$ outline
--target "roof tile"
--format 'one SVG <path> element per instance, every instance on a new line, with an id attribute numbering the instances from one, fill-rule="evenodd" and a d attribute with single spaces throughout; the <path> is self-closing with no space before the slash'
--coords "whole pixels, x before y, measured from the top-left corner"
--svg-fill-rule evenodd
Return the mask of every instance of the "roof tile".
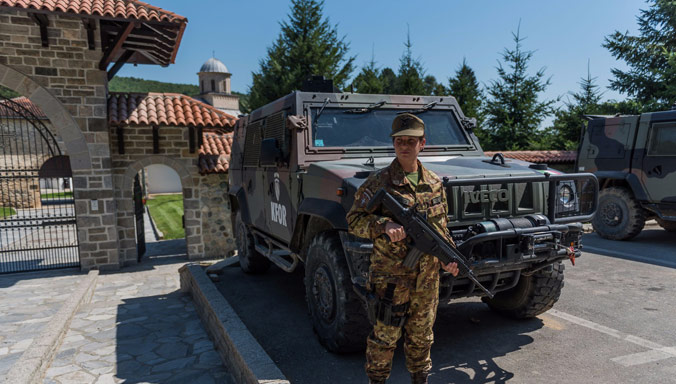
<path id="1" fill-rule="evenodd" d="M 18 108 L 9 106 L 12 102 L 17 104 L 27 110 L 38 119 L 46 119 L 48 118 L 40 108 L 36 105 L 31 102 L 28 98 L 22 96 L 15 98 L 11 99 L 11 102 L 4 100 L 0 101 L 0 117 L 22 117 L 20 113 L 16 111 Z"/>
<path id="2" fill-rule="evenodd" d="M 534 163 L 571 163 L 575 162 L 577 155 L 577 151 L 551 150 L 546 150 L 542 151 L 503 151 L 501 152 L 505 157 Z M 485 152 L 485 155 L 491 157 L 500 151 L 493 151 L 491 152 Z"/>
<path id="3" fill-rule="evenodd" d="M 199 163 L 200 174 L 225 173 L 228 171 L 229 167 L 230 156 L 233 139 L 233 134 L 220 130 L 209 130 L 203 132 L 202 145 L 199 150 Z"/>
<path id="4" fill-rule="evenodd" d="M 90 15 L 95 16 L 129 19 L 148 21 L 156 21 L 176 23 L 184 23 L 188 20 L 184 17 L 176 14 L 137 0 L 59 0 L 55 1 L 45 0 L 0 0 L 0 6 L 14 7 L 18 8 L 29 9 L 44 10 L 54 12 L 59 12 Z"/>
<path id="5" fill-rule="evenodd" d="M 109 115 L 109 123 L 113 125 L 156 125 L 160 126 L 175 125 L 192 125 L 205 128 L 230 128 L 234 126 L 236 118 L 205 103 L 185 95 L 173 93 L 155 93 L 139 94 L 111 93 L 108 103 Z"/>

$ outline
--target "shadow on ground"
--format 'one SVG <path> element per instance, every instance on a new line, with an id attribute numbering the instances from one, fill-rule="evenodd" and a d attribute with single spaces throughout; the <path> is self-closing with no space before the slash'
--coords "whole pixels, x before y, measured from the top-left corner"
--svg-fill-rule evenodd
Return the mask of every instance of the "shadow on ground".
<path id="1" fill-rule="evenodd" d="M 229 375 L 222 365 L 219 355 L 213 350 L 213 346 L 194 311 L 190 298 L 187 294 L 176 291 L 168 294 L 129 299 L 118 306 L 116 338 L 117 370 L 116 377 L 128 383 L 205 383 L 230 382 Z"/>
<path id="2" fill-rule="evenodd" d="M 274 267 L 264 275 L 246 275 L 236 266 L 224 270 L 217 287 L 230 303 L 254 336 L 282 371 L 292 383 L 366 383 L 363 353 L 338 355 L 327 352 L 319 343 L 313 332 L 305 302 L 302 270 L 287 274 Z M 468 300 L 440 308 L 435 329 L 435 343 L 432 350 L 434 366 L 430 383 L 481 382 L 502 383 L 513 377 L 512 373 L 501 368 L 494 359 L 521 348 L 534 340 L 527 334 L 543 327 L 542 320 L 516 321 L 508 320 L 491 312 L 485 305 L 477 300 Z M 395 353 L 392 375 L 388 383 L 410 383 L 410 378 L 405 366 L 402 345 Z"/>

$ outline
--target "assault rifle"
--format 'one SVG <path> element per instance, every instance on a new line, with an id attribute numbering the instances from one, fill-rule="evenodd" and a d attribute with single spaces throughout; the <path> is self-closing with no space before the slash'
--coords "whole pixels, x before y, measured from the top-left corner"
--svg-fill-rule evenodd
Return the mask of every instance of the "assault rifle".
<path id="1" fill-rule="evenodd" d="M 457 263 L 460 273 L 465 275 L 485 293 L 490 299 L 495 295 L 480 283 L 468 265 L 466 259 L 457 249 L 438 233 L 416 209 L 417 204 L 409 208 L 403 206 L 382 187 L 368 203 L 366 209 L 371 212 L 380 204 L 387 208 L 392 214 L 395 221 L 404 227 L 410 249 L 402 264 L 409 268 L 413 268 L 423 254 L 429 254 L 435 256 L 444 264 Z"/>

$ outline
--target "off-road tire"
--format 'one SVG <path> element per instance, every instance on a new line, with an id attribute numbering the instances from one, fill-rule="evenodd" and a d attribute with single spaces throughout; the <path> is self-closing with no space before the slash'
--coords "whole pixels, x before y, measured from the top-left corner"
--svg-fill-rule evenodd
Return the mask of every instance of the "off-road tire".
<path id="1" fill-rule="evenodd" d="M 243 221 L 241 215 L 241 211 L 237 211 L 235 222 L 236 227 L 235 232 L 236 242 L 238 253 L 240 267 L 244 272 L 252 274 L 258 274 L 266 272 L 270 266 L 270 260 L 261 254 L 255 249 L 253 236 L 246 225 Z"/>
<path id="2" fill-rule="evenodd" d="M 549 310 L 558 300 L 562 289 L 564 285 L 564 265 L 559 262 L 540 270 L 529 276 L 522 275 L 517 285 L 509 290 L 497 293 L 492 300 L 486 297 L 482 298 L 492 310 L 510 317 L 518 319 L 523 319 L 532 318 Z"/>
<path id="3" fill-rule="evenodd" d="M 610 187 L 600 191 L 599 196 L 599 204 L 597 212 L 592 222 L 595 231 L 603 238 L 614 240 L 627 240 L 632 238 L 639 234 L 645 225 L 646 213 L 634 197 L 630 191 L 622 187 Z"/>
<path id="4" fill-rule="evenodd" d="M 664 219 L 657 218 L 656 220 L 659 225 L 664 229 L 669 232 L 676 232 L 676 221 L 662 220 Z"/>
<path id="5" fill-rule="evenodd" d="M 360 351 L 365 349 L 366 338 L 371 328 L 363 305 L 353 288 L 347 264 L 338 235 L 332 232 L 323 232 L 314 237 L 308 248 L 305 264 L 305 279 L 306 299 L 313 327 L 321 344 L 329 351 L 340 353 Z"/>

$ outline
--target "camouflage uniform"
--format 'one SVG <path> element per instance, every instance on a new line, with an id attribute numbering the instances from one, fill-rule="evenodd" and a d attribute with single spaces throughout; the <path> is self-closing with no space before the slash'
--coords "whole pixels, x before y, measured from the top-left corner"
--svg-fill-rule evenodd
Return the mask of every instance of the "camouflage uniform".
<path id="1" fill-rule="evenodd" d="M 369 272 L 369 285 L 379 298 L 383 298 L 389 282 L 396 284 L 392 304 L 396 306 L 405 303 L 410 303 L 407 311 L 404 325 L 406 365 L 410 372 L 428 372 L 431 368 L 430 348 L 433 341 L 433 329 L 438 303 L 439 277 L 440 262 L 434 257 L 429 255 L 422 256 L 418 264 L 412 269 L 403 266 L 402 262 L 409 248 L 402 242 L 392 243 L 384 232 L 391 215 L 384 207 L 378 207 L 372 212 L 366 211 L 366 206 L 371 198 L 380 188 L 384 188 L 404 205 L 410 207 L 416 202 L 418 211 L 426 214 L 429 222 L 452 242 L 450 235 L 446 226 L 447 214 L 447 201 L 441 180 L 418 161 L 420 177 L 417 187 L 413 186 L 406 177 L 399 162 L 396 158 L 390 165 L 368 178 L 355 194 L 355 201 L 347 217 L 350 233 L 360 237 L 374 240 L 374 245 Z M 372 381 L 384 381 L 389 377 L 394 350 L 402 332 L 401 327 L 385 325 L 378 320 L 367 340 L 366 363 L 367 374 Z"/>

